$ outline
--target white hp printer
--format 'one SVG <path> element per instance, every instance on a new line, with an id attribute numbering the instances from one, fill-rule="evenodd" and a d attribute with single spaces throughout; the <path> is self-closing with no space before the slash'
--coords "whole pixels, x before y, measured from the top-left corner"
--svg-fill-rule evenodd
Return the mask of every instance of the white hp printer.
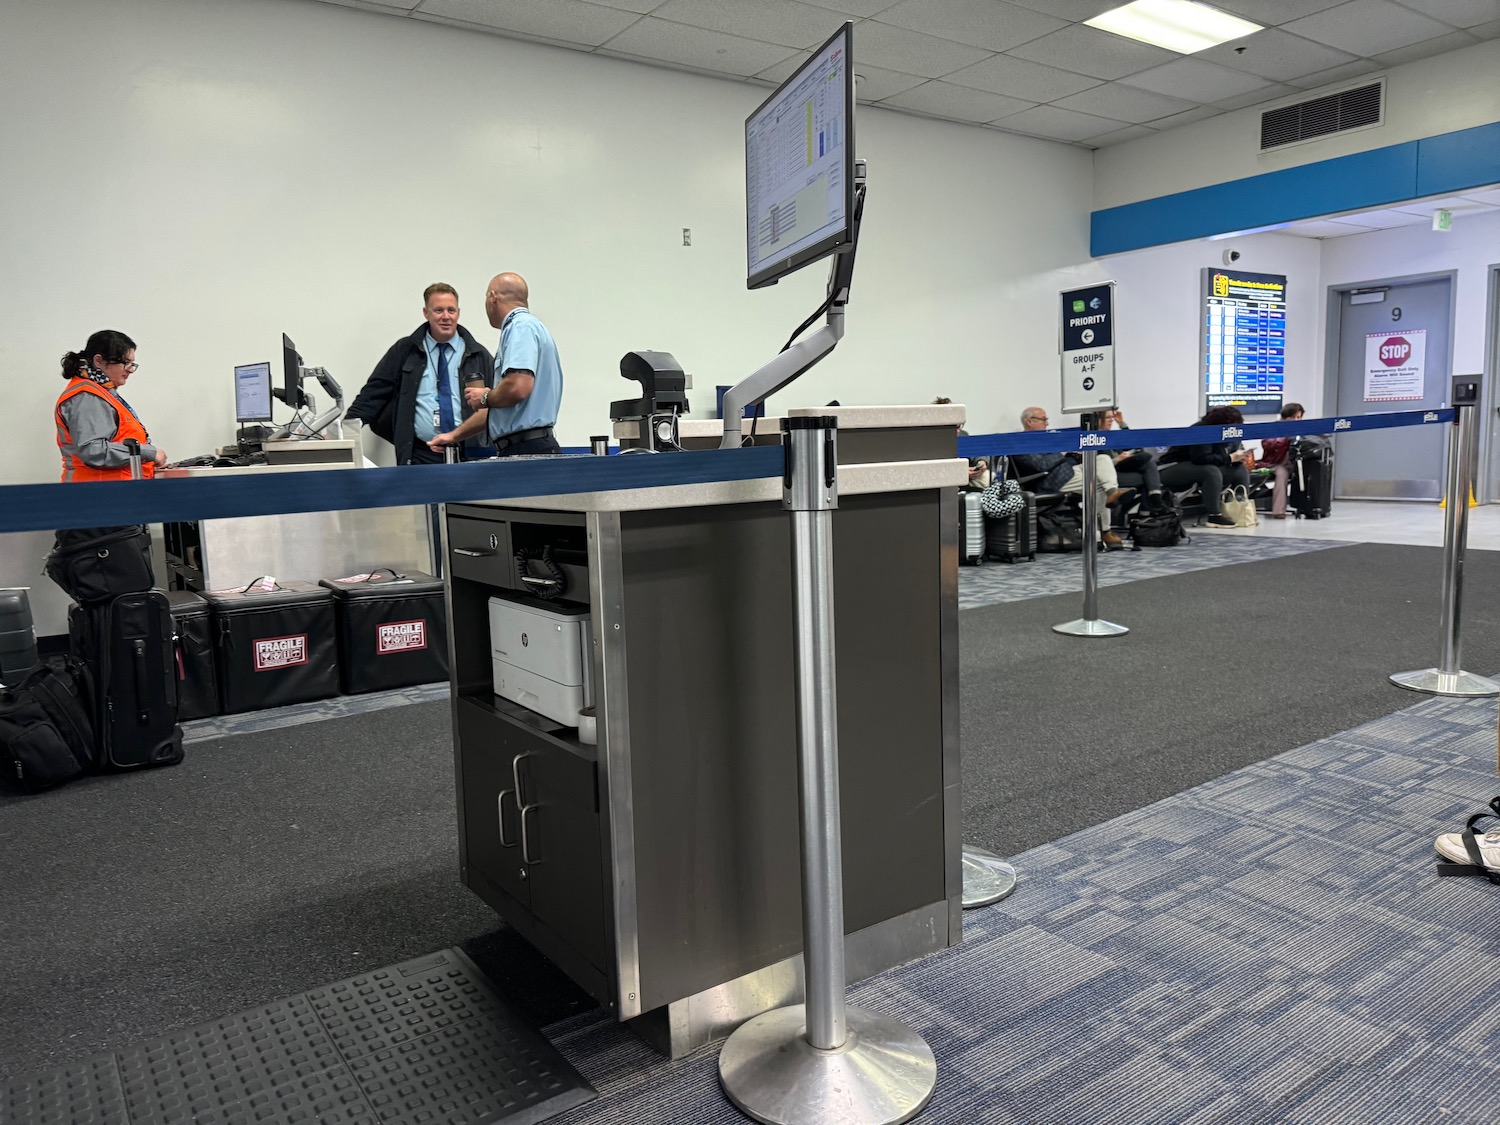
<path id="1" fill-rule="evenodd" d="M 590 616 L 587 609 L 525 603 L 492 596 L 488 604 L 494 693 L 572 728 L 579 725 L 579 711 L 593 702 Z"/>

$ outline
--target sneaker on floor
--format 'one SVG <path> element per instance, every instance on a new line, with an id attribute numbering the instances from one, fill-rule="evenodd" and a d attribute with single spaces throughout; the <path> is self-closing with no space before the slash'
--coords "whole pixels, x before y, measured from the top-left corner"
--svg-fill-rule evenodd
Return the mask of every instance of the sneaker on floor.
<path id="1" fill-rule="evenodd" d="M 1470 864 L 1474 862 L 1465 845 L 1464 833 L 1443 833 L 1436 838 L 1435 849 L 1438 855 L 1455 864 Z M 1500 872 L 1500 831 L 1492 831 L 1487 833 L 1475 834 L 1475 841 L 1485 868 L 1491 871 Z"/>
<path id="2" fill-rule="evenodd" d="M 1208 515 L 1205 520 L 1205 526 L 1219 528 L 1232 528 L 1236 526 L 1235 522 L 1231 519 L 1222 515 Z"/>

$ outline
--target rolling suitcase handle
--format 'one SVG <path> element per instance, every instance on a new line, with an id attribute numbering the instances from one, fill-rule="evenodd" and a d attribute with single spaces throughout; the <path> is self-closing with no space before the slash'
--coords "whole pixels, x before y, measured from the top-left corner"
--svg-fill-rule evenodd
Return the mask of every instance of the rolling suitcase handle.
<path id="1" fill-rule="evenodd" d="M 137 701 L 140 707 L 137 713 L 138 724 L 142 726 L 148 725 L 151 718 L 150 711 L 146 704 L 149 694 L 147 670 L 146 645 L 144 639 L 137 639 L 132 642 L 132 652 Z"/>
<path id="2" fill-rule="evenodd" d="M 130 458 L 130 471 L 132 480 L 139 480 L 143 479 L 142 455 L 139 443 L 136 439 L 126 439 L 123 443 Z"/>

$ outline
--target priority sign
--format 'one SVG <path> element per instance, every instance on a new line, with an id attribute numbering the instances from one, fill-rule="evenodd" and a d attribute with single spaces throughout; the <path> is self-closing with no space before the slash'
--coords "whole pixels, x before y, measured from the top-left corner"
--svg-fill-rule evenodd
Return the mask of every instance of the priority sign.
<path id="1" fill-rule="evenodd" d="M 1116 405 L 1113 340 L 1113 302 L 1115 282 L 1109 282 L 1085 288 L 1061 292 L 1060 346 L 1062 387 L 1061 412 L 1075 414 L 1096 412 Z"/>

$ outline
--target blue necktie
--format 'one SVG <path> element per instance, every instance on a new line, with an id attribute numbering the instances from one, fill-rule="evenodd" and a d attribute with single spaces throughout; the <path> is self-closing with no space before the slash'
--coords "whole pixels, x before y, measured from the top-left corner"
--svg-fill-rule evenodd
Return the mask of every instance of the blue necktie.
<path id="1" fill-rule="evenodd" d="M 437 388 L 439 403 L 439 416 L 442 433 L 450 432 L 455 428 L 449 362 L 453 349 L 449 343 L 440 343 L 438 350 Z"/>

